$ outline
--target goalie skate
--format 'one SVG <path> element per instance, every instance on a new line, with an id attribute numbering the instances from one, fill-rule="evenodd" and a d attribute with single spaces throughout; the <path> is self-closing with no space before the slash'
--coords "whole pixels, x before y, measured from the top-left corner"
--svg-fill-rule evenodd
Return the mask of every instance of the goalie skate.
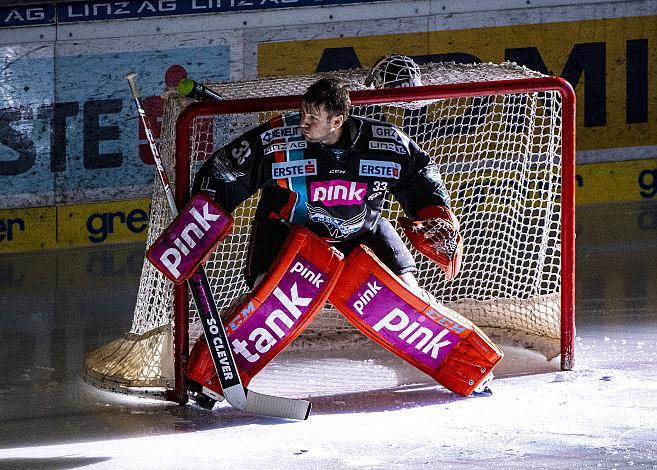
<path id="1" fill-rule="evenodd" d="M 224 396 L 219 393 L 192 380 L 187 380 L 187 389 L 189 398 L 193 400 L 200 407 L 211 411 L 216 403 L 224 400 Z"/>
<path id="2" fill-rule="evenodd" d="M 473 391 L 472 394 L 474 396 L 489 396 L 493 394 L 492 389 L 488 386 L 495 377 L 491 371 Z"/>

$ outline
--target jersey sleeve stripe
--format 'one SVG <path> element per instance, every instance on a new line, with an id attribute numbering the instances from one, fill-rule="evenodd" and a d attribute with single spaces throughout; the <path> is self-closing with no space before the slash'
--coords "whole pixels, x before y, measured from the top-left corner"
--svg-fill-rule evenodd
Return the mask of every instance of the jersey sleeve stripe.
<path id="1" fill-rule="evenodd" d="M 292 212 L 290 221 L 294 224 L 303 225 L 307 218 L 307 208 L 306 204 L 308 200 L 308 195 L 305 175 L 298 177 L 291 177 L 287 179 L 289 187 L 291 190 L 298 194 L 297 202 Z M 295 150 L 287 150 L 281 153 L 285 153 L 285 162 L 305 160 L 305 154 L 303 150 L 297 149 Z M 284 125 L 291 126 L 300 124 L 300 113 L 286 114 L 283 119 Z"/>

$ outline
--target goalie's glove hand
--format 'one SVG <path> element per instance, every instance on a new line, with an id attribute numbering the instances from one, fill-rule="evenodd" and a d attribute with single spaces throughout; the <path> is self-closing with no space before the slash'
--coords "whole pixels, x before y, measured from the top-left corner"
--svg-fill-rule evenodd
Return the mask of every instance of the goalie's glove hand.
<path id="1" fill-rule="evenodd" d="M 446 279 L 450 280 L 454 279 L 460 270 L 463 250 L 463 241 L 459 229 L 459 223 L 452 211 L 446 206 L 427 206 L 418 212 L 417 220 L 413 221 L 405 217 L 399 217 L 398 220 L 406 235 L 416 249 L 432 260 L 444 271 Z"/>

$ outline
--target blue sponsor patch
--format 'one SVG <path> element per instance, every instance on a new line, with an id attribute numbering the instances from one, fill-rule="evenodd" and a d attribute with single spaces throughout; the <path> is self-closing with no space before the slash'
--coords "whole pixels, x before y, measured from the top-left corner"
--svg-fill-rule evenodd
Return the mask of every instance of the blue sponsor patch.
<path id="1" fill-rule="evenodd" d="M 398 163 L 385 161 L 369 160 L 361 160 L 359 166 L 359 175 L 364 176 L 395 179 L 399 179 L 401 170 L 401 165 Z M 395 144 L 389 143 L 393 145 Z"/>
<path id="2" fill-rule="evenodd" d="M 264 146 L 277 139 L 287 139 L 293 137 L 297 137 L 301 136 L 300 128 L 297 124 L 293 126 L 286 126 L 273 128 L 266 131 L 260 134 L 261 140 Z"/>
<path id="3" fill-rule="evenodd" d="M 307 160 L 303 160 L 286 162 L 276 163 L 272 163 L 272 179 L 283 179 L 292 177 L 311 176 L 317 174 L 317 164 L 316 159 L 309 159 Z"/>

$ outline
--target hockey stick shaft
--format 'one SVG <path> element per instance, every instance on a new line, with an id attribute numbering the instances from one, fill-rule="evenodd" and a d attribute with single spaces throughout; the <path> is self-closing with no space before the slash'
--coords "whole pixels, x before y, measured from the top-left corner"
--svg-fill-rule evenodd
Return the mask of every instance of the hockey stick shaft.
<path id="1" fill-rule="evenodd" d="M 187 282 L 192 293 L 199 312 L 205 336 L 225 397 L 229 404 L 239 409 L 263 415 L 293 419 L 306 419 L 309 415 L 311 404 L 306 401 L 259 394 L 248 390 L 243 385 L 219 314 L 203 267 L 201 265 Z M 151 130 L 152 129 L 141 100 L 136 73 L 132 72 L 123 76 L 128 82 L 144 128 L 172 216 L 176 216 L 178 211 L 168 178 L 162 163 L 157 145 Z"/>
<path id="2" fill-rule="evenodd" d="M 137 109 L 139 115 L 142 123 L 158 173 L 171 213 L 174 218 L 178 215 L 178 211 L 168 177 L 161 160 L 159 150 L 151 129 L 152 129 L 144 108 L 141 98 L 137 81 L 137 73 L 131 72 L 124 75 L 124 79 L 128 81 Z"/>
<path id="3" fill-rule="evenodd" d="M 244 408 L 246 398 L 243 391 L 235 363 L 229 348 L 225 348 L 227 341 L 219 335 L 217 324 L 221 324 L 219 315 L 211 295 L 210 288 L 204 269 L 200 266 L 190 279 L 188 283 L 201 317 L 204 330 L 216 368 L 221 380 L 226 398 L 229 402 L 239 408 Z M 153 135 L 151 126 L 142 103 L 136 73 L 132 72 L 123 76 L 128 82 L 151 150 L 166 197 L 172 217 L 176 217 L 178 211 L 168 178 L 160 156 L 158 147 Z M 221 362 L 217 349 L 219 345 L 222 349 L 222 353 L 225 357 L 224 361 L 229 369 L 228 373 L 220 374 L 221 367 L 217 367 Z M 238 386 L 237 393 L 233 394 L 233 386 Z M 231 402 L 228 395 L 235 395 L 234 400 Z"/>

